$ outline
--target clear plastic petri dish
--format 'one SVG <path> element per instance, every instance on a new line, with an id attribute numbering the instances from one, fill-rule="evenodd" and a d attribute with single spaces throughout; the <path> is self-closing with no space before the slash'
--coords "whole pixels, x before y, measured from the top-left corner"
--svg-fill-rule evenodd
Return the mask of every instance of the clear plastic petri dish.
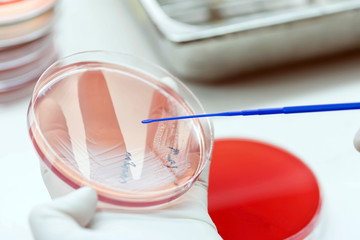
<path id="1" fill-rule="evenodd" d="M 35 87 L 28 112 L 28 120 L 30 136 L 41 161 L 62 182 L 74 189 L 84 186 L 90 186 L 96 190 L 101 202 L 121 207 L 130 208 L 152 207 L 168 203 L 184 194 L 196 180 L 209 160 L 212 151 L 213 137 L 212 127 L 208 119 L 192 119 L 180 121 L 170 121 L 144 125 L 140 122 L 145 119 L 205 113 L 202 107 L 196 98 L 184 84 L 162 69 L 134 57 L 117 53 L 95 51 L 76 54 L 60 60 L 51 66 L 40 78 Z"/>

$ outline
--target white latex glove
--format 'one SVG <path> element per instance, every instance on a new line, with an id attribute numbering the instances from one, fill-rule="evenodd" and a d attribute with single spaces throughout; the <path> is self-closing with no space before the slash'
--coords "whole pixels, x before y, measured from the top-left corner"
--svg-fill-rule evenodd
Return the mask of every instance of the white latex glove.
<path id="1" fill-rule="evenodd" d="M 162 240 L 175 239 L 188 240 L 192 239 L 201 240 L 221 239 L 213 223 L 208 214 L 207 207 L 207 183 L 208 175 L 206 171 L 188 192 L 178 200 L 174 202 L 171 206 L 156 210 L 143 210 L 135 212 L 130 211 L 110 212 L 96 212 L 97 196 L 95 191 L 89 187 L 85 187 L 62 197 L 56 198 L 53 202 L 35 207 L 31 213 L 30 218 L 30 224 L 35 240 L 91 240 L 95 239 L 108 240 L 128 240 L 133 239 Z M 50 171 L 46 171 L 44 177 L 45 181 L 58 184 L 64 184 L 58 179 Z"/>
<path id="2" fill-rule="evenodd" d="M 35 240 L 120 240 L 141 239 L 152 240 L 187 239 L 206 240 L 221 239 L 207 211 L 207 192 L 209 167 L 207 167 L 189 191 L 170 205 L 161 209 L 154 210 L 122 211 L 114 212 L 106 211 L 96 212 L 97 198 L 96 192 L 90 188 L 84 188 L 71 193 L 72 189 L 50 171 L 42 164 L 42 172 L 45 183 L 52 197 L 56 198 L 53 202 L 35 207 L 30 216 L 30 223 Z M 91 75 L 84 74 L 85 87 L 78 89 L 86 89 L 86 93 L 79 90 L 79 98 L 84 97 L 88 99 L 86 107 L 93 105 L 87 113 L 92 114 L 87 123 L 92 124 L 91 119 L 100 118 L 109 114 L 113 114 L 111 110 L 104 109 L 104 104 L 98 106 L 99 115 L 96 111 L 96 103 L 100 101 L 110 101 L 104 77 L 100 72 L 96 72 Z M 43 124 L 40 120 L 40 126 L 48 140 L 62 138 L 64 143 L 69 137 L 68 130 L 64 125 L 65 118 L 60 109 L 55 103 L 49 100 L 41 103 L 44 111 L 40 111 L 41 118 L 45 123 L 49 122 L 53 124 Z M 116 143 L 124 141 L 118 136 L 122 136 L 116 125 L 114 129 L 109 128 L 114 135 L 108 142 L 112 143 L 114 139 Z M 109 135 L 108 133 L 97 136 L 96 130 L 92 139 Z M 109 122 L 106 126 L 111 126 L 117 124 Z M 107 117 L 104 121 L 109 121 L 113 118 Z M 102 121 L 93 121 L 97 124 Z M 94 80 L 89 82 L 88 78 Z M 107 128 L 99 128 L 107 130 Z"/>
<path id="3" fill-rule="evenodd" d="M 360 153 L 360 129 L 359 129 L 354 138 L 354 145 L 358 152 L 359 151 Z"/>

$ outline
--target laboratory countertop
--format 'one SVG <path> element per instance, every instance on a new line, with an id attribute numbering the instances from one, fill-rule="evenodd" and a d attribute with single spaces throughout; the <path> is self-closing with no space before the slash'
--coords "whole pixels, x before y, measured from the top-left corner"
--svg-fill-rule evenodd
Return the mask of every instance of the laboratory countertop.
<path id="1" fill-rule="evenodd" d="M 259 140 L 284 148 L 302 159 L 314 172 L 319 180 L 323 196 L 324 205 L 321 222 L 321 232 L 318 239 L 334 240 L 343 239 L 360 239 L 360 167 L 360 154 L 353 148 L 353 138 L 360 125 L 360 111 L 347 111 L 345 112 L 312 113 L 286 116 L 239 117 L 217 118 L 213 119 L 216 138 L 235 137 Z M 333 58 L 241 77 L 228 81 L 215 84 L 208 84 L 185 82 L 203 104 L 207 112 L 215 112 L 270 107 L 360 101 L 360 54 L 353 53 Z M 0 104 L 0 188 L 2 192 L 0 200 L 0 239 L 32 239 L 28 223 L 28 214 L 35 205 L 51 200 L 41 178 L 38 159 L 29 139 L 26 121 L 26 114 L 30 95 L 8 103 Z M 65 56 L 76 52 L 99 49 L 123 52 L 142 57 L 154 63 L 161 64 L 146 36 L 131 15 L 126 3 L 120 0 L 62 0 L 58 6 L 58 17 L 55 29 L 54 37 L 60 56 Z"/>

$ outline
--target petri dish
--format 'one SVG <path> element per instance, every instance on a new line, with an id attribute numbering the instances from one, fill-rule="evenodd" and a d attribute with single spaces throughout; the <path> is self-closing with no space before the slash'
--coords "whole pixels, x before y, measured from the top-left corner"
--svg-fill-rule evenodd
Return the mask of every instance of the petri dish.
<path id="1" fill-rule="evenodd" d="M 22 22 L 40 15 L 45 12 L 52 8 L 55 4 L 57 0 L 6 0 L 4 1 L 0 1 L 0 25 L 7 25 L 12 24 L 16 22 Z"/>
<path id="2" fill-rule="evenodd" d="M 21 66 L 29 63 L 43 56 L 44 52 L 47 52 L 49 48 L 53 48 L 53 44 L 52 35 L 50 34 L 39 39 L 20 45 L 3 49 L 0 49 L 0 72 L 3 71 Z"/>
<path id="3" fill-rule="evenodd" d="M 322 199 L 319 184 L 314 174 L 300 159 L 283 149 L 261 142 L 244 139 L 217 139 L 214 144 L 209 181 L 208 205 L 209 213 L 223 239 L 249 239 L 254 240 L 261 239 L 276 240 L 280 239 L 293 240 L 313 239 L 313 237 L 318 237 L 321 232 L 320 223 L 322 204 Z"/>
<path id="4" fill-rule="evenodd" d="M 32 43 L 29 49 L 28 55 L 26 55 L 24 50 L 24 56 L 19 55 L 18 54 L 19 58 L 11 58 L 15 55 L 10 54 L 13 53 L 16 55 L 21 52 L 16 51 L 19 49 L 12 49 L 12 51 L 6 51 L 0 52 L 0 94 L 1 93 L 12 91 L 26 85 L 32 81 L 36 81 L 41 75 L 51 64 L 55 62 L 58 57 L 53 43 L 51 39 L 46 38 L 41 40 L 42 47 L 38 49 L 33 49 L 32 47 L 37 45 L 37 43 Z M 26 50 L 28 46 L 21 46 Z M 1 53 L 5 53 L 3 56 Z M 2 59 L 5 62 L 1 62 Z M 42 40 L 46 40 L 45 42 Z"/>
<path id="5" fill-rule="evenodd" d="M 140 122 L 144 119 L 204 113 L 202 106 L 186 86 L 163 69 L 131 56 L 117 53 L 95 51 L 75 54 L 56 62 L 45 71 L 36 84 L 28 111 L 29 132 L 34 146 L 41 160 L 55 176 L 64 183 L 74 189 L 84 186 L 90 186 L 96 190 L 101 202 L 119 207 L 128 208 L 154 207 L 168 203 L 183 195 L 194 183 L 209 160 L 211 154 L 213 139 L 212 127 L 208 119 L 195 119 L 184 121 L 171 121 L 145 125 Z"/>
<path id="6" fill-rule="evenodd" d="M 51 31 L 53 25 L 54 19 L 54 11 L 55 10 L 51 9 L 39 15 L 25 21 L 17 22 L 10 24 L 0 25 L 0 49 L 9 47 L 21 44 L 32 41 L 41 37 L 47 34 Z"/>

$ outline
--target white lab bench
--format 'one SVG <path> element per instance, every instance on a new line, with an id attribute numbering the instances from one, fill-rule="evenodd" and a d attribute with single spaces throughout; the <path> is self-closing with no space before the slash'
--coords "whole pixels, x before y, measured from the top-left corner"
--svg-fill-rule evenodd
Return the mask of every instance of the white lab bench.
<path id="1" fill-rule="evenodd" d="M 226 117 L 213 119 L 216 138 L 229 137 L 249 138 L 264 141 L 281 147 L 295 154 L 310 166 L 317 176 L 321 186 L 324 202 L 321 233 L 319 239 L 333 240 L 344 239 L 360 239 L 360 153 L 356 152 L 352 144 L 353 136 L 360 127 L 360 111 L 343 111 L 345 112 L 313 113 L 297 115 L 250 117 Z M 360 54 L 353 54 L 328 60 L 251 75 L 219 84 L 186 83 L 203 104 L 207 112 L 215 112 L 255 108 L 360 101 Z M 28 96 L 16 101 L 0 105 L 0 187 L 1 191 L 0 204 L 0 239 L 32 239 L 27 220 L 29 212 L 34 205 L 51 200 L 40 176 L 38 158 L 31 144 L 26 123 L 26 113 L 29 100 Z M 161 64 L 146 37 L 135 21 L 125 3 L 120 0 L 62 0 L 58 7 L 58 17 L 55 29 L 55 39 L 61 57 L 80 51 L 99 49 L 124 52 Z"/>

